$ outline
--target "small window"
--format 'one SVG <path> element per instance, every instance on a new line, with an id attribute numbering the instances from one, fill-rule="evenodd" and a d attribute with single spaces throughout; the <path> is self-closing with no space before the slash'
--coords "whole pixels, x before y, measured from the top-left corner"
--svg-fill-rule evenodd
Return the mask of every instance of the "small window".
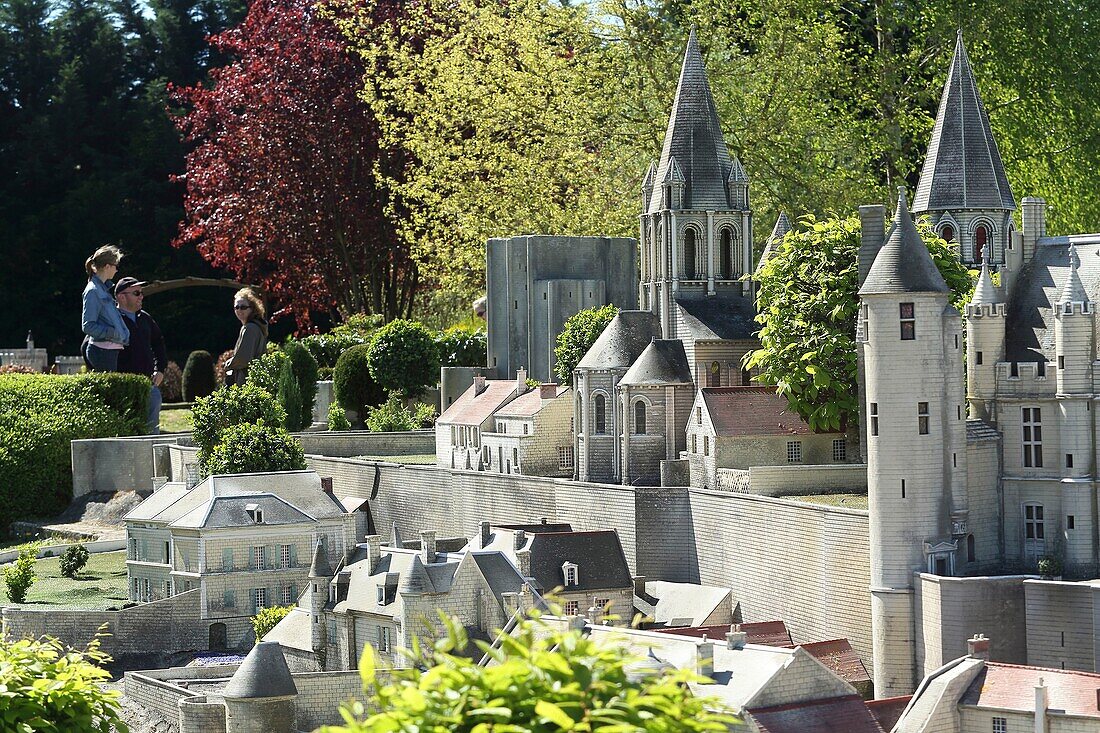
<path id="1" fill-rule="evenodd" d="M 1065 370 L 1065 365 L 1064 356 L 1060 354 L 1057 358 L 1057 368 L 1060 370 Z"/>
<path id="2" fill-rule="evenodd" d="M 259 588 L 254 590 L 255 598 L 255 609 L 258 611 L 267 607 L 266 588 Z"/>
<path id="3" fill-rule="evenodd" d="M 787 463 L 800 463 L 802 460 L 802 445 L 801 441 L 789 441 L 787 444 Z"/>
<path id="4" fill-rule="evenodd" d="M 573 563 L 567 562 L 562 565 L 564 583 L 565 587 L 571 587 L 579 585 L 579 567 Z"/>
<path id="5" fill-rule="evenodd" d="M 297 600 L 295 594 L 295 588 L 291 585 L 286 585 L 283 590 L 283 599 L 282 601 L 283 605 L 292 605 Z"/>
<path id="6" fill-rule="evenodd" d="M 877 403 L 870 403 L 869 407 L 870 421 L 870 436 L 878 436 L 879 432 L 878 413 L 878 407 Z"/>
<path id="7" fill-rule="evenodd" d="M 915 340 L 915 307 L 913 302 L 900 304 L 900 333 L 901 340 Z"/>
<path id="8" fill-rule="evenodd" d="M 697 434 L 693 433 L 691 436 L 691 453 L 698 453 L 697 444 Z"/>
<path id="9" fill-rule="evenodd" d="M 605 597 L 593 597 L 593 606 L 598 609 L 603 610 L 607 609 L 610 603 L 610 599 Z"/>
<path id="10" fill-rule="evenodd" d="M 957 350 L 959 347 L 959 336 L 958 334 L 954 334 L 954 348 Z"/>
<path id="11" fill-rule="evenodd" d="M 557 448 L 558 456 L 558 465 L 560 470 L 572 469 L 574 464 L 574 451 L 573 446 L 560 446 Z"/>
<path id="12" fill-rule="evenodd" d="M 641 400 L 639 400 L 634 403 L 634 433 L 640 435 L 646 433 L 646 404 Z"/>
<path id="13" fill-rule="evenodd" d="M 1043 467 L 1042 452 L 1042 441 L 1041 408 L 1035 407 L 1023 407 L 1022 412 L 1022 428 L 1023 462 L 1024 467 L 1029 467 L 1039 468 Z"/>
<path id="14" fill-rule="evenodd" d="M 565 601 L 562 606 L 563 610 L 563 614 L 567 616 L 575 616 L 579 614 L 579 601 Z"/>
<path id="15" fill-rule="evenodd" d="M 701 406 L 696 408 L 696 419 L 697 425 L 702 425 L 702 410 Z"/>
<path id="16" fill-rule="evenodd" d="M 973 534 L 969 534 L 967 537 L 967 562 L 976 562 L 976 542 Z"/>
<path id="17" fill-rule="evenodd" d="M 385 587 L 382 585 L 377 585 L 376 588 L 376 603 L 381 606 L 386 605 L 385 598 Z"/>
<path id="18" fill-rule="evenodd" d="M 1067 520 L 1066 524 L 1067 530 L 1071 530 L 1075 529 L 1075 515 L 1067 515 Z"/>
<path id="19" fill-rule="evenodd" d="M 941 238 L 947 242 L 951 242 L 954 241 L 955 235 L 954 227 L 949 224 L 945 224 L 941 230 Z"/>
<path id="20" fill-rule="evenodd" d="M 992 733 L 1008 733 L 1007 719 L 1002 717 L 992 717 Z"/>
<path id="21" fill-rule="evenodd" d="M 1041 540 L 1045 538 L 1044 506 L 1039 504 L 1027 504 L 1025 507 L 1025 521 L 1024 526 L 1026 539 L 1030 539 Z"/>
<path id="22" fill-rule="evenodd" d="M 596 434 L 606 434 L 606 398 L 601 394 L 597 394 L 594 401 L 595 411 L 595 430 Z"/>
<path id="23" fill-rule="evenodd" d="M 694 230 L 689 228 L 685 233 L 684 242 L 684 278 L 691 280 L 696 278 L 696 234 Z"/>
<path id="24" fill-rule="evenodd" d="M 721 378 L 720 369 L 720 365 L 718 361 L 713 361 L 709 366 L 706 377 L 706 383 L 707 387 L 720 387 Z"/>
<path id="25" fill-rule="evenodd" d="M 525 422 L 523 426 L 523 434 L 528 436 L 529 432 L 529 424 Z"/>
<path id="26" fill-rule="evenodd" d="M 832 443 L 832 457 L 834 462 L 842 462 L 846 460 L 846 441 L 843 439 L 835 439 Z"/>
<path id="27" fill-rule="evenodd" d="M 267 564 L 266 553 L 266 547 L 262 546 L 253 546 L 253 569 L 265 569 Z"/>
<path id="28" fill-rule="evenodd" d="M 919 434 L 924 435 L 929 434 L 929 402 L 918 402 L 918 430 Z"/>
<path id="29" fill-rule="evenodd" d="M 1065 457 L 1066 464 L 1066 468 L 1073 468 L 1073 453 L 1067 453 Z"/>
<path id="30" fill-rule="evenodd" d="M 704 456 L 709 456 L 709 436 L 704 435 L 703 440 L 703 452 Z"/>
<path id="31" fill-rule="evenodd" d="M 901 479 L 901 498 L 906 498 L 906 483 L 905 479 Z"/>
<path id="32" fill-rule="evenodd" d="M 984 258 L 985 248 L 989 240 L 989 229 L 984 225 L 979 225 L 975 231 L 974 262 L 982 262 Z"/>
<path id="33" fill-rule="evenodd" d="M 976 365 L 982 365 L 983 363 L 983 352 L 981 351 L 977 351 L 976 354 Z"/>
<path id="34" fill-rule="evenodd" d="M 379 626 L 377 629 L 377 650 L 381 652 L 387 652 L 390 648 L 390 631 L 388 627 Z"/>

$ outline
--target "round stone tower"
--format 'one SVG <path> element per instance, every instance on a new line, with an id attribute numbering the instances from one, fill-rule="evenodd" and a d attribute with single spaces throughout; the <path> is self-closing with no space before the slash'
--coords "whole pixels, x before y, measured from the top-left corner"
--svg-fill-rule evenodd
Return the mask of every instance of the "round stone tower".
<path id="1" fill-rule="evenodd" d="M 315 652 L 321 652 L 324 648 L 326 640 L 326 631 L 323 614 L 324 608 L 327 602 L 328 590 L 333 573 L 327 558 L 324 542 L 320 541 L 316 546 L 309 573 L 309 583 L 311 646 Z"/>
<path id="2" fill-rule="evenodd" d="M 1083 478 L 1089 475 L 1091 450 L 1091 422 L 1089 410 L 1091 400 L 1094 327 L 1094 315 L 1090 300 L 1078 272 L 1078 261 L 1074 245 L 1069 245 L 1069 274 L 1054 308 L 1055 318 L 1056 380 L 1059 435 L 1063 456 L 1048 456 L 1046 466 L 1060 460 L 1066 478 Z"/>
<path id="3" fill-rule="evenodd" d="M 297 727 L 295 699 L 298 692 L 278 642 L 259 642 L 247 656 L 224 690 L 226 733 L 296 733 Z"/>
<path id="4" fill-rule="evenodd" d="M 952 575 L 957 542 L 952 539 L 952 519 L 957 515 L 965 526 L 965 416 L 962 403 L 963 364 L 960 313 L 949 304 L 950 292 L 915 227 L 909 211 L 904 189 L 900 189 L 894 221 L 889 237 L 877 255 L 860 290 L 867 416 L 873 664 L 876 696 L 885 697 L 911 693 L 915 686 L 913 587 L 915 571 L 927 571 Z"/>
<path id="5" fill-rule="evenodd" d="M 996 365 L 1005 359 L 1005 305 L 991 281 L 987 257 L 982 266 L 972 299 L 966 308 L 967 351 L 966 355 L 967 373 L 967 399 L 971 417 L 987 421 L 996 421 L 994 413 L 996 386 Z"/>

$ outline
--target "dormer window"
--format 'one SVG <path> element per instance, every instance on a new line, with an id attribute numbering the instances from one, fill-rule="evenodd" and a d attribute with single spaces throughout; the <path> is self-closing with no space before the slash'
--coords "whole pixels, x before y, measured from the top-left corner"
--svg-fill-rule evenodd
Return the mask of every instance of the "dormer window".
<path id="1" fill-rule="evenodd" d="M 245 508 L 247 514 L 254 524 L 259 524 L 263 523 L 263 511 L 257 504 L 248 504 Z"/>
<path id="2" fill-rule="evenodd" d="M 579 584 L 579 567 L 575 563 L 567 562 L 562 565 L 564 584 L 566 588 L 578 586 Z"/>
<path id="3" fill-rule="evenodd" d="M 378 605 L 386 605 L 385 600 L 385 586 L 380 585 L 376 587 L 376 600 Z"/>

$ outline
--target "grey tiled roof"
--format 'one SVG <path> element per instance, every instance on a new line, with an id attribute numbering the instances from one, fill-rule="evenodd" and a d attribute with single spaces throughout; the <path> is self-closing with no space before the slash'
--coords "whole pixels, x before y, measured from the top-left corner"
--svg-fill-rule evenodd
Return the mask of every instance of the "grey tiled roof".
<path id="1" fill-rule="evenodd" d="M 1000 436 L 996 429 L 982 420 L 968 419 L 966 423 L 967 439 L 969 442 L 998 440 Z"/>
<path id="2" fill-rule="evenodd" d="M 1000 297 L 996 289 L 993 285 L 989 272 L 987 263 L 983 262 L 982 266 L 971 302 L 972 305 L 978 305 L 993 304 L 1001 302 Z"/>
<path id="3" fill-rule="evenodd" d="M 309 578 L 330 578 L 334 575 L 327 558 L 327 554 L 323 543 L 317 543 L 309 572 Z"/>
<path id="4" fill-rule="evenodd" d="M 519 592 L 523 585 L 524 581 L 523 577 L 502 552 L 475 552 L 470 555 L 493 592 L 499 602 L 503 593 L 508 592 Z"/>
<path id="5" fill-rule="evenodd" d="M 692 299 L 677 299 L 675 303 L 684 326 L 693 341 L 706 340 L 742 340 L 752 338 L 758 327 L 755 319 L 756 311 L 753 299 L 749 296 L 738 294 L 725 294 L 706 298 Z"/>
<path id="6" fill-rule="evenodd" d="M 617 532 L 613 530 L 542 534 L 534 535 L 529 545 L 531 565 L 530 569 L 538 590 L 549 591 L 564 584 L 562 567 L 567 561 L 578 565 L 578 584 L 569 588 L 569 592 L 621 588 L 632 588 L 633 583 Z"/>
<path id="7" fill-rule="evenodd" d="M 886 242 L 878 253 L 859 292 L 860 295 L 889 293 L 948 292 L 948 288 L 918 232 L 908 209 L 904 188 L 900 188 L 894 221 Z"/>
<path id="8" fill-rule="evenodd" d="M 682 341 L 675 339 L 657 339 L 652 341 L 622 378 L 619 384 L 628 385 L 685 384 L 692 384 L 693 380 Z"/>
<path id="9" fill-rule="evenodd" d="M 1074 245 L 1070 244 L 1068 253 L 1069 263 L 1069 273 L 1062 290 L 1058 302 L 1063 304 L 1072 303 L 1089 303 L 1090 301 L 1078 272 L 1079 259 L 1076 253 Z"/>
<path id="10" fill-rule="evenodd" d="M 680 77 L 666 133 L 655 182 L 662 182 L 678 173 L 684 177 L 684 208 L 705 209 L 729 209 L 729 201 L 726 182 L 733 168 L 721 129 L 694 28 L 688 40 Z M 652 213 L 663 209 L 662 186 L 655 185 L 651 194 L 647 212 Z"/>
<path id="11" fill-rule="evenodd" d="M 293 524 L 310 522 L 314 519 L 280 498 L 270 495 L 252 495 L 240 497 L 215 497 L 212 501 L 202 505 L 174 522 L 169 526 L 187 528 L 223 528 L 252 526 L 256 524 L 245 508 L 253 505 L 262 511 L 262 526 Z"/>
<path id="12" fill-rule="evenodd" d="M 629 311 L 620 311 L 600 335 L 578 363 L 576 369 L 598 369 L 625 368 L 630 366 L 653 339 L 661 336 L 661 328 L 659 318 L 651 311 Z"/>
<path id="13" fill-rule="evenodd" d="M 913 212 L 971 209 L 1015 209 L 1015 203 L 1004 169 L 962 40 L 960 32 L 947 78 L 914 201 Z"/>
<path id="14" fill-rule="evenodd" d="M 249 653 L 241 665 L 232 677 L 222 693 L 224 697 L 238 699 L 251 699 L 280 697 L 296 695 L 297 690 L 279 643 L 273 641 L 267 642 L 260 641 Z"/>

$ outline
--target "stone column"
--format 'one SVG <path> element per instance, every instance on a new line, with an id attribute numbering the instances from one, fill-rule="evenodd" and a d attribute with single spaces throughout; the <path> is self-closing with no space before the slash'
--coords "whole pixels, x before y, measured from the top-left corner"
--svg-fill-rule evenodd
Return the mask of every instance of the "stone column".
<path id="1" fill-rule="evenodd" d="M 715 249 L 714 226 L 714 211 L 708 210 L 707 215 L 707 294 L 712 296 L 715 292 L 715 272 L 716 268 Z"/>

